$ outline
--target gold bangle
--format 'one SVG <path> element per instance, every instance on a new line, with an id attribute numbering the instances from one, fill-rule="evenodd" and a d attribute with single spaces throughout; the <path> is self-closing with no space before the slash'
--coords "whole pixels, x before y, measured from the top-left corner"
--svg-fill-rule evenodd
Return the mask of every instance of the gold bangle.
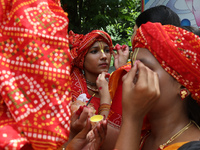
<path id="1" fill-rule="evenodd" d="M 99 115 L 102 111 L 109 111 L 111 106 L 110 104 L 104 103 L 102 104 L 101 104 L 98 110 Z"/>

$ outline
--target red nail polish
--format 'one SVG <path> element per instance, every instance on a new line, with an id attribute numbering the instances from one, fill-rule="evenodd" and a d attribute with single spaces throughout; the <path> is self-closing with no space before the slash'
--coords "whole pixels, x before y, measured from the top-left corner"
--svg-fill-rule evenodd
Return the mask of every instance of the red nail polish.
<path id="1" fill-rule="evenodd" d="M 82 113 L 83 109 L 83 106 L 80 106 L 78 110 L 76 111 L 76 115 L 78 115 L 78 116 Z"/>

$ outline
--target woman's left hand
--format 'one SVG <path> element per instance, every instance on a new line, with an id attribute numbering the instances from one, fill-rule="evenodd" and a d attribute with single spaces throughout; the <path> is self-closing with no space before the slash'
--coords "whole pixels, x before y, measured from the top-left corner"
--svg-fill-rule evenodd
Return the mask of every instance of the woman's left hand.
<path id="1" fill-rule="evenodd" d="M 125 65 L 126 65 L 129 55 L 129 49 L 128 45 L 125 45 L 121 46 L 118 44 L 113 48 L 117 50 L 117 52 L 116 54 L 113 50 L 114 62 L 115 69 L 117 69 Z"/>
<path id="2" fill-rule="evenodd" d="M 110 105 L 111 100 L 109 92 L 108 84 L 108 80 L 107 82 L 106 78 L 109 78 L 110 74 L 106 72 L 102 72 L 98 77 L 96 83 L 99 90 L 99 93 L 101 101 L 100 103 L 109 103 Z"/>

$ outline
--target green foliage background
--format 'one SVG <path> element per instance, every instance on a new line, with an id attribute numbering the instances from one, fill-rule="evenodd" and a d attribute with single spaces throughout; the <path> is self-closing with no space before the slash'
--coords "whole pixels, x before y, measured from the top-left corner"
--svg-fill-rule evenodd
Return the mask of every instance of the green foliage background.
<path id="1" fill-rule="evenodd" d="M 121 45 L 126 44 L 130 46 L 131 46 L 131 44 L 130 40 L 133 30 L 133 28 L 135 24 L 135 20 L 140 13 L 141 11 L 141 0 L 61 0 L 61 3 L 64 10 L 68 13 L 69 21 L 69 30 L 73 30 L 75 33 L 84 34 L 96 29 L 100 29 L 106 31 L 111 37 L 115 46 L 118 42 Z"/>

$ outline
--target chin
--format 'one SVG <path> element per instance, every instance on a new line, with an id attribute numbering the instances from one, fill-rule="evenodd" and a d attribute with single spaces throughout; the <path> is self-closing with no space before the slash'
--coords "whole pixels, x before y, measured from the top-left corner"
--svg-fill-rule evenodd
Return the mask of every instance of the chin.
<path id="1" fill-rule="evenodd" d="M 102 69 L 100 72 L 102 73 L 103 72 L 108 72 L 108 69 Z"/>
<path id="2" fill-rule="evenodd" d="M 108 72 L 109 69 L 105 69 L 104 72 Z"/>

